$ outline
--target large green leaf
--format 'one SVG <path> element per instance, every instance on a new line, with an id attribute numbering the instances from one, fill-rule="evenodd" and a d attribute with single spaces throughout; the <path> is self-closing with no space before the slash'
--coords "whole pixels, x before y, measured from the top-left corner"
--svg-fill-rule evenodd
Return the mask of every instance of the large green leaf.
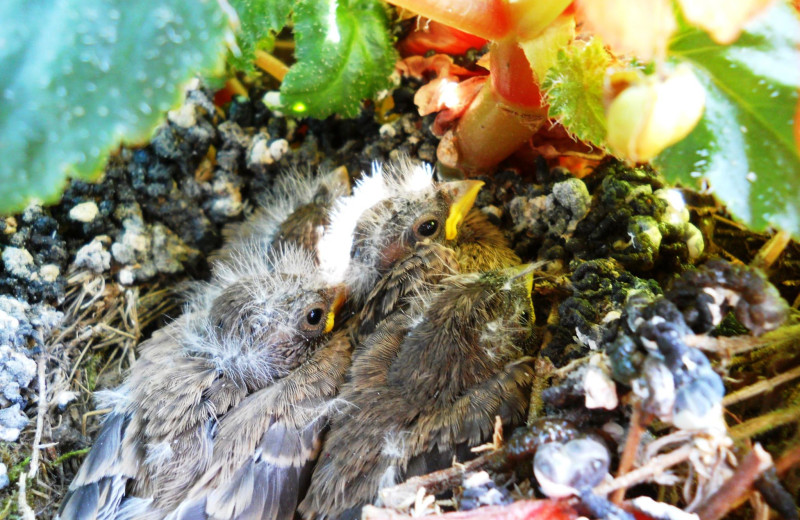
<path id="1" fill-rule="evenodd" d="M 654 161 L 668 179 L 697 186 L 701 178 L 707 179 L 712 190 L 728 207 L 732 213 L 759 231 L 772 224 L 800 236 L 800 154 L 793 136 L 794 118 L 800 84 L 800 24 L 793 9 L 781 2 L 767 13 L 750 23 L 739 39 L 731 46 L 719 46 L 699 29 L 684 26 L 671 42 L 670 53 L 678 59 L 690 62 L 707 90 L 706 110 L 701 121 L 687 138 L 664 151 Z"/>
<path id="2" fill-rule="evenodd" d="M 121 0 L 1 0 L 0 5 L 0 91 L 0 214 L 20 210 L 31 199 L 53 201 L 59 196 L 68 175 L 90 179 L 98 174 L 108 155 L 122 141 L 138 141 L 146 139 L 168 109 L 182 98 L 181 84 L 197 73 L 218 73 L 222 68 L 227 20 L 215 0 L 147 0 L 136 2 Z"/>
<path id="3" fill-rule="evenodd" d="M 548 71 L 542 84 L 542 89 L 546 94 L 546 99 L 549 104 L 549 115 L 559 120 L 570 133 L 587 142 L 600 146 L 604 145 L 606 133 L 606 120 L 603 102 L 603 88 L 606 71 L 611 63 L 611 59 L 598 38 L 593 38 L 590 42 L 576 41 L 564 50 L 559 52 L 556 62 Z"/>
<path id="4" fill-rule="evenodd" d="M 240 28 L 237 34 L 238 53 L 232 55 L 229 61 L 238 70 L 253 71 L 254 54 L 257 49 L 270 46 L 275 33 L 279 32 L 288 22 L 294 2 L 290 0 L 231 0 L 230 4 L 236 10 L 240 23 Z"/>
<path id="5" fill-rule="evenodd" d="M 291 67 L 281 86 L 281 105 L 294 114 L 322 118 L 334 113 L 352 117 L 359 113 L 361 99 L 373 97 L 378 91 L 389 87 L 389 77 L 393 70 L 397 55 L 388 30 L 388 21 L 384 4 L 378 0 L 301 0 L 295 5 L 294 22 L 297 62 Z"/>

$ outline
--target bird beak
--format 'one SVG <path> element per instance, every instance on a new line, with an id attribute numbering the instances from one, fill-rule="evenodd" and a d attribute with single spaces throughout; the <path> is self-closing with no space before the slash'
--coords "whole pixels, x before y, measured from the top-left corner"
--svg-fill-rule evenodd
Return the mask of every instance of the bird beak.
<path id="1" fill-rule="evenodd" d="M 345 303 L 346 299 L 346 288 L 342 286 L 336 289 L 336 294 L 332 305 L 326 318 L 325 333 L 329 332 L 334 328 L 335 316 Z"/>
<path id="2" fill-rule="evenodd" d="M 485 183 L 482 181 L 468 180 L 443 183 L 439 188 L 451 195 L 452 201 L 445 227 L 447 240 L 452 240 L 456 238 L 459 226 L 463 219 L 473 206 L 479 191 Z"/>

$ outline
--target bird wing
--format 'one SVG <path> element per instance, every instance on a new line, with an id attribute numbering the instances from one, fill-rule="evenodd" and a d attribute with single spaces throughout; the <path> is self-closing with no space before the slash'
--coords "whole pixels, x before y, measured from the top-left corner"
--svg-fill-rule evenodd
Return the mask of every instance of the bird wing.
<path id="1" fill-rule="evenodd" d="M 493 377 L 472 388 L 450 406 L 428 411 L 419 417 L 409 438 L 411 442 L 407 446 L 409 456 L 406 477 L 423 474 L 449 466 L 455 454 L 460 460 L 469 455 L 468 449 L 492 438 L 496 416 L 500 417 L 504 425 L 519 424 L 527 408 L 533 379 L 533 358 L 524 357 L 507 364 L 504 369 Z"/>
<path id="2" fill-rule="evenodd" d="M 64 499 L 58 516 L 62 520 L 88 520 L 113 516 L 125 494 L 126 481 L 136 477 L 137 471 L 133 454 L 123 449 L 123 438 L 130 423 L 130 417 L 123 413 L 112 412 L 105 420 L 101 431 L 73 481 Z"/>
<path id="3" fill-rule="evenodd" d="M 184 492 L 179 483 L 188 480 L 187 474 L 205 465 L 211 451 L 200 447 L 210 447 L 210 421 L 218 411 L 224 411 L 225 402 L 233 403 L 238 399 L 220 391 L 212 397 L 205 396 L 214 386 L 217 374 L 200 362 L 184 356 L 177 339 L 186 318 L 182 317 L 164 329 L 158 331 L 140 347 L 140 355 L 126 384 L 112 393 L 115 403 L 91 449 L 75 477 L 61 506 L 60 518 L 87 520 L 117 517 L 132 497 L 139 497 L 137 512 L 143 514 L 147 500 L 152 499 L 155 494 L 180 496 Z"/>
<path id="4" fill-rule="evenodd" d="M 452 249 L 437 243 L 425 241 L 417 244 L 414 252 L 400 261 L 386 274 L 378 282 L 369 294 L 360 315 L 357 337 L 361 341 L 376 330 L 379 323 L 396 310 L 405 309 L 408 305 L 409 299 L 419 295 L 429 287 L 445 277 L 459 273 L 457 260 Z"/>
<path id="5" fill-rule="evenodd" d="M 274 384 L 251 395 L 221 420 L 215 440 L 214 457 L 209 468 L 193 487 L 188 496 L 169 517 L 174 520 L 196 518 L 231 519 L 292 519 L 298 502 L 307 485 L 311 469 L 320 449 L 322 433 L 335 402 L 334 398 L 349 366 L 351 347 L 346 331 L 341 331 L 299 368 Z"/>

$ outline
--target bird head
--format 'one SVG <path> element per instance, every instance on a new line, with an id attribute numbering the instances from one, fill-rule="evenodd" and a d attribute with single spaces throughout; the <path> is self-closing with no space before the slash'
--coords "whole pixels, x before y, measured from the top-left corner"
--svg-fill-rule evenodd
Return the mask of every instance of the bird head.
<path id="1" fill-rule="evenodd" d="M 238 250 L 233 257 L 234 261 L 219 268 L 204 292 L 202 308 L 196 309 L 192 339 L 189 349 L 191 353 L 209 358 L 217 367 L 234 381 L 253 387 L 262 387 L 286 375 L 301 364 L 318 348 L 322 346 L 333 328 L 336 313 L 342 305 L 345 295 L 344 287 L 327 284 L 314 260 L 313 253 L 296 246 L 288 245 L 277 250 L 264 249 L 263 244 L 254 242 L 251 247 Z"/>
<path id="2" fill-rule="evenodd" d="M 472 207 L 483 182 L 470 180 L 436 183 L 430 166 L 404 158 L 387 165 L 375 164 L 371 175 L 365 175 L 356 185 L 351 196 L 340 199 L 333 211 L 330 226 L 320 243 L 320 262 L 331 280 L 343 281 L 351 288 L 355 300 L 363 297 L 382 273 L 386 272 L 395 262 L 409 253 L 417 242 L 424 240 L 442 242 L 456 238 L 459 225 Z"/>

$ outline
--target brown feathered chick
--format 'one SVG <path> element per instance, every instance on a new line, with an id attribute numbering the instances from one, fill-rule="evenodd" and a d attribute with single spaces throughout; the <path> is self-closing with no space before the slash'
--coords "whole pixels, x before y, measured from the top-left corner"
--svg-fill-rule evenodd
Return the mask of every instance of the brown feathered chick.
<path id="1" fill-rule="evenodd" d="M 299 509 L 304 518 L 357 518 L 363 505 L 373 502 L 381 487 L 392 485 L 405 478 L 449 466 L 454 455 L 464 458 L 469 448 L 491 438 L 496 414 L 509 426 L 523 420 L 532 378 L 531 358 L 524 355 L 532 339 L 531 273 L 521 274 L 519 269 L 453 276 L 445 280 L 404 312 L 397 312 L 388 317 L 361 346 L 362 352 L 354 361 L 339 398 L 348 407 L 334 417 L 307 494 Z"/>
<path id="2" fill-rule="evenodd" d="M 225 457 L 221 479 L 210 484 L 224 486 L 249 471 L 251 487 L 240 486 L 231 494 L 205 501 L 200 493 L 193 493 L 195 518 L 239 518 L 246 513 L 265 518 L 292 518 L 302 480 L 318 448 L 318 435 L 326 420 L 328 401 L 335 394 L 349 363 L 349 346 L 343 334 L 330 334 L 340 291 L 330 287 L 321 276 L 310 253 L 291 246 L 271 254 L 255 244 L 219 268 L 211 283 L 198 285 L 183 316 L 145 342 L 126 382 L 117 390 L 105 393 L 103 406 L 113 407 L 94 445 L 72 483 L 59 515 L 62 519 L 127 518 L 163 518 L 182 503 L 194 482 Z M 286 483 L 266 488 L 264 481 Z"/>
<path id="3" fill-rule="evenodd" d="M 507 239 L 501 230 L 489 221 L 488 217 L 479 209 L 473 208 L 466 216 L 459 228 L 457 237 L 443 244 L 428 240 L 417 242 L 408 256 L 398 261 L 373 287 L 360 310 L 356 335 L 357 344 L 374 331 L 378 324 L 392 312 L 406 308 L 409 300 L 444 278 L 459 273 L 481 272 L 520 265 L 521 261 L 510 247 Z"/>

